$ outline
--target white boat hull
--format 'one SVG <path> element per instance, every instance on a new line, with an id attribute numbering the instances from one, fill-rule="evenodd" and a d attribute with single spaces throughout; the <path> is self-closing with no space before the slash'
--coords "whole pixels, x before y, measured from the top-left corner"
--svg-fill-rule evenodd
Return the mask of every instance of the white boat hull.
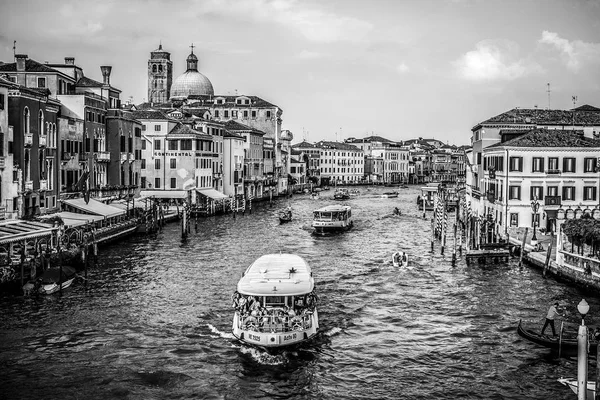
<path id="1" fill-rule="evenodd" d="M 39 293 L 44 294 L 50 294 L 58 292 L 61 288 L 64 289 L 68 288 L 72 284 L 75 279 L 75 277 L 72 278 L 65 281 L 60 285 L 56 283 L 47 284 L 43 284 L 39 289 Z"/>
<path id="2" fill-rule="evenodd" d="M 295 324 L 290 320 L 287 322 L 280 321 L 275 323 L 270 323 L 269 318 L 253 317 L 242 317 L 235 311 L 232 329 L 233 335 L 238 339 L 247 344 L 267 348 L 281 348 L 296 345 L 314 338 L 318 332 L 318 314 L 316 309 L 309 316 L 299 317 L 300 323 Z M 260 319 L 268 319 L 265 323 Z"/>
<path id="3" fill-rule="evenodd" d="M 406 254 L 404 260 L 402 260 L 402 253 L 400 252 L 396 252 L 392 254 L 392 263 L 394 267 L 408 267 L 408 257 Z"/>
<path id="4" fill-rule="evenodd" d="M 577 379 L 568 379 L 562 378 L 557 380 L 562 384 L 568 387 L 576 394 L 578 394 L 578 383 Z M 588 381 L 587 385 L 586 400 L 595 400 L 595 381 Z"/>

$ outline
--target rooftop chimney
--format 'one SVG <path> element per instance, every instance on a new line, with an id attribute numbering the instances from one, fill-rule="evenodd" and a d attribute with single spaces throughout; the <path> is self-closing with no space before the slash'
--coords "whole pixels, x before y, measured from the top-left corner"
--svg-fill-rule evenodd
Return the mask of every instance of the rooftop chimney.
<path id="1" fill-rule="evenodd" d="M 28 60 L 28 55 L 24 54 L 17 54 L 15 55 L 17 71 L 25 71 L 25 65 L 27 58 Z"/>
<path id="2" fill-rule="evenodd" d="M 65 64 L 68 65 L 74 65 L 74 62 L 75 58 L 73 57 L 65 57 L 64 60 L 65 60 Z"/>
<path id="3" fill-rule="evenodd" d="M 106 85 L 110 85 L 110 76 L 112 68 L 112 66 L 100 66 L 103 77 L 103 83 Z"/>

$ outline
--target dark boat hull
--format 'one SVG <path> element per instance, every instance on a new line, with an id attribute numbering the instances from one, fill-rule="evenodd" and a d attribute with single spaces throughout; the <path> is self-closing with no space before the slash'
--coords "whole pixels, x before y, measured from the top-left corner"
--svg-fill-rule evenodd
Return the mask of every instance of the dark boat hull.
<path id="1" fill-rule="evenodd" d="M 570 337 L 568 338 L 562 337 L 560 339 L 558 335 L 555 337 L 539 335 L 539 332 L 524 328 L 520 320 L 517 331 L 520 336 L 530 341 L 550 349 L 555 352 L 560 354 L 563 357 L 576 357 L 578 352 L 578 343 L 577 338 Z M 589 344 L 589 354 L 596 354 L 598 342 L 592 340 Z"/>

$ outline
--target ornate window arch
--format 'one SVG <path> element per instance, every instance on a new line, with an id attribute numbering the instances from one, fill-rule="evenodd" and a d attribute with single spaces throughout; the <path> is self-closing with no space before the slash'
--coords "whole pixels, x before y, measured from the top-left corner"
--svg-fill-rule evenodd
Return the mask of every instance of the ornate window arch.
<path id="1" fill-rule="evenodd" d="M 25 135 L 30 133 L 30 112 L 28 107 L 26 107 L 24 108 L 23 117 L 23 125 Z"/>

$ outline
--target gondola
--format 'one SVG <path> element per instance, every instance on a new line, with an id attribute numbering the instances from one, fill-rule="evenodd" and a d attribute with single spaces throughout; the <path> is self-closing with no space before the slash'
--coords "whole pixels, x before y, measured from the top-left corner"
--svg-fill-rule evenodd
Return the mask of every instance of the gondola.
<path id="1" fill-rule="evenodd" d="M 279 215 L 279 219 L 281 224 L 289 222 L 292 220 L 292 213 L 291 208 L 287 208 L 287 209 L 281 211 Z"/>
<path id="2" fill-rule="evenodd" d="M 577 357 L 578 346 L 577 333 L 569 333 L 567 336 L 558 326 L 558 332 L 557 336 L 542 336 L 539 332 L 540 326 L 537 330 L 527 329 L 522 325 L 522 321 L 520 319 L 517 331 L 520 336 L 528 340 L 550 349 L 555 352 L 560 354 L 561 357 Z M 596 355 L 598 342 L 597 340 L 589 340 L 589 354 Z"/>

